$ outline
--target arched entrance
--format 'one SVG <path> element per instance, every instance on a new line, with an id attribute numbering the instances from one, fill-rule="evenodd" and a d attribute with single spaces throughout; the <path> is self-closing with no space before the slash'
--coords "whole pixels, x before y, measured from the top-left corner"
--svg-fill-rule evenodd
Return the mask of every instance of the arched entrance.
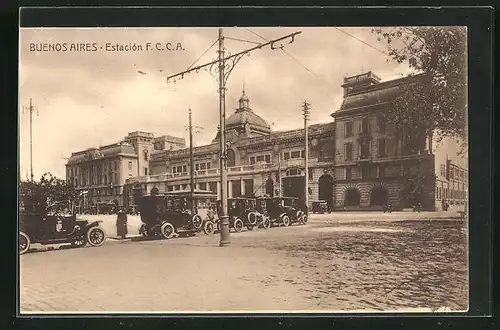
<path id="1" fill-rule="evenodd" d="M 345 192 L 345 206 L 359 206 L 361 196 L 359 190 L 356 188 L 348 188 Z"/>
<path id="2" fill-rule="evenodd" d="M 235 165 L 235 152 L 231 149 L 227 149 L 227 167 L 234 167 Z"/>
<path id="3" fill-rule="evenodd" d="M 274 195 L 274 183 L 272 179 L 272 178 L 269 177 L 266 182 L 265 187 L 265 194 L 270 196 L 273 197 Z"/>
<path id="4" fill-rule="evenodd" d="M 329 208 L 333 207 L 333 179 L 331 175 L 327 174 L 323 174 L 319 179 L 319 200 L 323 200 L 327 202 Z"/>
<path id="5" fill-rule="evenodd" d="M 378 187 L 374 187 L 371 191 L 370 198 L 370 206 L 383 206 L 387 204 L 389 195 L 388 191 L 385 187 L 381 186 L 376 186 Z"/>

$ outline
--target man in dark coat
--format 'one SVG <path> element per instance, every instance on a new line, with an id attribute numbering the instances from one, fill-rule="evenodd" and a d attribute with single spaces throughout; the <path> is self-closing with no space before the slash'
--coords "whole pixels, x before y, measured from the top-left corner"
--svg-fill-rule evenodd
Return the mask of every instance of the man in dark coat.
<path id="1" fill-rule="evenodd" d="M 126 238 L 127 232 L 128 234 L 127 227 L 127 215 L 122 208 L 120 208 L 117 213 L 117 219 L 116 223 L 117 231 L 117 236 L 121 237 L 122 239 Z"/>

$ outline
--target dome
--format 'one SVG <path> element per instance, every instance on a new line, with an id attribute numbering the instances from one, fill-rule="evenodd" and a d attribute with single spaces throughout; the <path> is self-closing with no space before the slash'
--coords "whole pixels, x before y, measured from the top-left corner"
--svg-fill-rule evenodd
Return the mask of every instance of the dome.
<path id="1" fill-rule="evenodd" d="M 234 130 L 238 135 L 243 134 L 249 137 L 264 135 L 269 134 L 271 130 L 271 128 L 267 121 L 262 118 L 254 112 L 252 110 L 249 106 L 249 99 L 244 90 L 239 100 L 239 106 L 233 114 L 226 118 L 226 131 L 230 130 Z M 218 139 L 219 134 L 217 133 L 215 140 Z"/>
<path id="2" fill-rule="evenodd" d="M 243 126 L 248 123 L 253 126 L 256 126 L 261 128 L 270 129 L 270 125 L 262 118 L 251 110 L 243 110 L 239 109 L 226 119 L 226 127 L 231 128 L 237 126 Z"/>

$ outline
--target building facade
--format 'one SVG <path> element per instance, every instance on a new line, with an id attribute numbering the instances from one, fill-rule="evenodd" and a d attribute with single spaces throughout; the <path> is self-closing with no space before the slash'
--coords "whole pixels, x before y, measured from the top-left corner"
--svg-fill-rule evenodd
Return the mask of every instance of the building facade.
<path id="1" fill-rule="evenodd" d="M 250 108 L 250 100 L 244 91 L 236 111 L 226 119 L 226 129 L 228 180 L 228 197 L 246 196 L 251 197 L 266 195 L 275 196 L 280 195 L 304 198 L 305 158 L 304 129 L 276 132 L 271 131 L 270 125 Z M 190 188 L 190 171 L 189 148 L 176 150 L 162 150 L 153 153 L 150 161 L 151 175 L 129 178 L 127 182 L 128 203 L 133 204 L 137 195 L 149 194 L 154 187 L 161 193 Z M 309 179 L 310 185 L 308 191 L 311 200 L 323 198 L 333 205 L 334 123 L 310 125 L 309 129 Z M 220 195 L 220 173 L 219 134 L 218 132 L 211 144 L 193 148 L 193 158 L 195 178 L 195 189 L 210 190 Z M 318 185 L 319 181 L 323 183 L 321 190 Z"/>
<path id="2" fill-rule="evenodd" d="M 149 174 L 150 162 L 150 155 L 155 151 L 164 149 L 173 150 L 185 147 L 185 140 L 168 136 L 156 138 L 150 133 L 137 131 L 130 133 L 121 141 L 117 143 L 89 149 L 72 153 L 66 165 L 66 179 L 68 183 L 72 183 L 82 197 L 80 207 L 86 209 L 101 203 L 107 203 L 111 202 L 123 204 L 125 183 L 130 178 Z"/>
<path id="3" fill-rule="evenodd" d="M 333 122 L 309 125 L 309 172 L 305 173 L 305 144 L 303 128 L 286 131 L 273 131 L 268 123 L 250 107 L 250 100 L 243 90 L 238 107 L 226 120 L 227 163 L 228 171 L 228 197 L 278 195 L 303 198 L 308 194 L 310 204 L 316 200 L 324 200 L 332 210 L 359 210 L 378 209 L 389 203 L 396 209 L 408 208 L 420 202 L 425 210 L 440 210 L 445 203 L 463 205 L 467 199 L 467 173 L 466 158 L 460 158 L 447 140 L 437 142 L 432 135 L 426 136 L 413 127 L 398 127 L 386 122 L 384 114 L 401 92 L 403 84 L 419 77 L 408 77 L 384 82 L 370 71 L 363 74 L 344 78 L 342 106 L 332 114 Z M 156 137 L 146 132 L 132 132 L 121 143 L 74 153 L 67 165 L 67 177 L 80 190 L 90 191 L 107 200 L 118 199 L 121 205 L 134 205 L 139 196 L 150 194 L 154 188 L 160 193 L 188 189 L 190 184 L 190 166 L 194 166 L 195 189 L 209 190 L 220 195 L 220 175 L 219 132 L 211 143 L 193 148 L 193 164 L 190 164 L 189 151 L 183 138 L 168 136 Z M 305 175 L 308 175 L 309 186 L 305 188 Z"/>

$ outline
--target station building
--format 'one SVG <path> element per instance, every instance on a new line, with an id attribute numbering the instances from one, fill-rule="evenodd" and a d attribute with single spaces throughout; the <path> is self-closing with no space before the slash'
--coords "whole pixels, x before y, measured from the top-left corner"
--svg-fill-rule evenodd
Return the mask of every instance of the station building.
<path id="1" fill-rule="evenodd" d="M 467 181 L 466 158 L 457 155 L 456 145 L 445 139 L 438 144 L 433 136 L 423 136 L 419 131 L 411 132 L 411 127 L 396 127 L 386 122 L 383 115 L 394 99 L 401 94 L 401 85 L 416 77 L 408 77 L 384 82 L 371 72 L 344 78 L 343 89 L 344 95 L 342 105 L 332 115 L 332 122 L 309 125 L 309 172 L 305 173 L 305 144 L 303 128 L 284 131 L 273 131 L 267 121 L 251 108 L 249 98 L 243 90 L 236 110 L 226 120 L 227 163 L 228 169 L 228 197 L 246 196 L 279 195 L 303 198 L 306 191 L 304 187 L 305 175 L 309 176 L 308 201 L 325 200 L 332 210 L 358 210 L 379 209 L 388 202 L 398 209 L 410 207 L 418 200 L 426 210 L 440 210 L 444 200 L 451 204 L 464 204 L 467 199 Z M 92 192 L 91 196 L 109 200 L 117 199 L 121 204 L 133 205 L 138 197 L 157 189 L 159 193 L 188 189 L 190 184 L 190 167 L 189 150 L 183 138 L 168 136 L 156 137 L 146 132 L 133 132 L 116 144 L 73 153 L 66 167 L 67 178 L 79 189 Z M 210 190 L 220 195 L 219 148 L 219 132 L 211 143 L 193 148 L 195 189 Z"/>

